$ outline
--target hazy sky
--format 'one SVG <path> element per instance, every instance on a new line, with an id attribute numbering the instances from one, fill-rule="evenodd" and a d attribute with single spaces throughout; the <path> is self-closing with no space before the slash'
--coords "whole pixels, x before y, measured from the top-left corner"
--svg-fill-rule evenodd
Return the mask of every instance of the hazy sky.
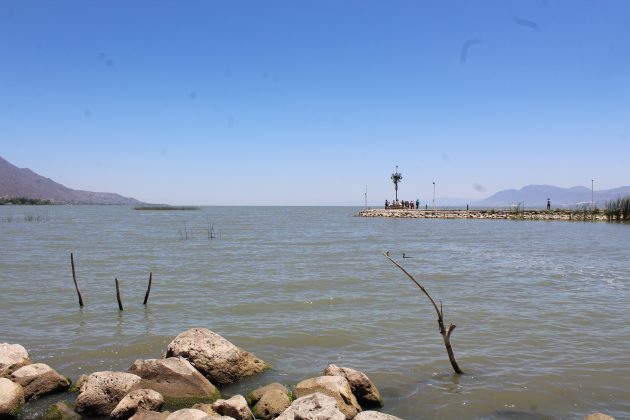
<path id="1" fill-rule="evenodd" d="M 393 0 L 111 1 L 0 1 L 0 155 L 19 167 L 28 167 L 71 188 L 115 192 L 149 202 L 212 204 L 362 205 L 366 184 L 370 203 L 376 205 L 394 196 L 390 175 L 398 164 L 403 177 L 398 196 L 430 202 L 435 180 L 439 197 L 484 198 L 499 190 L 532 184 L 581 185 L 602 189 L 630 185 L 630 3 L 626 0 L 435 1 Z"/>

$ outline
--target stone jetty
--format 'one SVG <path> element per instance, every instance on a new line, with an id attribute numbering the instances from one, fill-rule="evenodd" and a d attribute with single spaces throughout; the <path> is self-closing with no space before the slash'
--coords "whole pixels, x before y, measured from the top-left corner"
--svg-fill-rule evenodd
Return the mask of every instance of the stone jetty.
<path id="1" fill-rule="evenodd" d="M 437 219 L 473 219 L 536 220 L 559 221 L 607 221 L 606 213 L 602 212 L 591 213 L 590 211 L 553 210 L 549 211 L 541 210 L 527 210 L 523 211 L 503 210 L 444 210 L 440 209 L 436 210 L 412 209 L 367 209 L 359 212 L 356 216 L 363 217 L 402 218 Z"/>

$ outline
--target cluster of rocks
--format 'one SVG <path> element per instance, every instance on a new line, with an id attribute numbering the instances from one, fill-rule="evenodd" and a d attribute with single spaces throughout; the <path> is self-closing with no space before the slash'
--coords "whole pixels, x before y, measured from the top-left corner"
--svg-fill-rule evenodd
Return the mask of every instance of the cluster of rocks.
<path id="1" fill-rule="evenodd" d="M 575 212 L 563 210 L 559 211 L 553 211 L 531 210 L 517 212 L 504 210 L 420 210 L 401 209 L 371 209 L 359 211 L 358 216 L 363 217 L 408 218 L 437 219 L 499 219 L 522 220 L 543 220 L 566 221 L 607 221 L 606 215 L 602 212 L 595 214 L 581 212 L 577 211 Z"/>
<path id="2" fill-rule="evenodd" d="M 78 394 L 74 405 L 64 402 L 57 403 L 48 410 L 44 418 L 51 419 L 110 418 L 116 420 L 166 419 L 170 420 L 223 419 L 249 420 L 260 419 L 302 420 L 319 419 L 394 420 L 398 418 L 376 411 L 363 411 L 372 408 L 382 407 L 382 399 L 376 386 L 364 373 L 350 368 L 328 365 L 321 376 L 302 380 L 292 391 L 282 384 L 274 383 L 258 388 L 246 396 L 236 395 L 224 400 L 217 386 L 226 385 L 268 369 L 269 365 L 251 353 L 236 346 L 216 333 L 204 328 L 193 328 L 177 336 L 168 346 L 164 358 L 136 360 L 126 372 L 103 371 L 81 376 L 74 385 L 47 365 L 39 363 L 32 364 L 25 348 L 17 344 L 0 344 L 0 418 L 16 418 L 27 400 L 52 393 L 70 390 Z M 180 408 L 172 412 L 162 410 L 164 406 Z"/>

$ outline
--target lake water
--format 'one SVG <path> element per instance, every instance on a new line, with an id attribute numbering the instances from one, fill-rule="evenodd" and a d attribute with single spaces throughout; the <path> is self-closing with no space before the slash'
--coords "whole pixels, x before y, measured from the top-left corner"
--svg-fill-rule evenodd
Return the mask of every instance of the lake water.
<path id="1" fill-rule="evenodd" d="M 224 395 L 247 392 L 257 386 L 275 381 L 293 385 L 305 378 L 319 375 L 329 362 L 362 370 L 375 381 L 386 403 L 382 411 L 407 419 L 454 418 L 578 418 L 599 410 L 621 419 L 630 415 L 630 224 L 472 220 L 375 219 L 353 217 L 359 208 L 327 207 L 204 207 L 197 211 L 139 211 L 119 206 L 0 206 L 0 342 L 19 343 L 27 347 L 33 361 L 46 363 L 75 380 L 80 374 L 103 370 L 126 370 L 136 358 L 159 358 L 176 335 L 192 327 L 207 327 L 272 364 L 273 370 L 222 389 Z M 386 249 L 444 305 L 445 322 L 457 324 L 451 340 L 464 376 L 452 374 L 431 304 L 401 271 L 384 258 Z M 74 251 L 85 307 L 79 309 L 70 269 L 70 253 Z M 23 418 L 35 418 L 46 405 L 71 396 L 62 394 L 29 405 Z M 118 312 L 113 278 L 120 279 L 124 312 Z M 153 287 L 147 308 L 142 305 L 149 273 L 153 271 Z M 216 238 L 208 238 L 208 225 L 213 224 Z"/>

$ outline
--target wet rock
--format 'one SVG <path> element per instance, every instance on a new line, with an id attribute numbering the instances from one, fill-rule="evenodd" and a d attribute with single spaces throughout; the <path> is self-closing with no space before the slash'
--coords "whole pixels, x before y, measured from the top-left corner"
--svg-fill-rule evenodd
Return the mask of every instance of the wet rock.
<path id="1" fill-rule="evenodd" d="M 206 402 L 212 402 L 221 397 L 219 390 L 186 360 L 180 357 L 171 357 L 164 359 L 154 359 L 136 360 L 132 366 L 127 371 L 142 378 L 140 383 L 140 387 L 154 390 L 162 394 L 166 400 L 171 400 L 175 399 L 179 400 L 192 399 L 196 401 L 202 400 Z"/>
<path id="2" fill-rule="evenodd" d="M 9 418 L 16 418 L 25 402 L 25 396 L 21 385 L 13 382 L 6 378 L 0 378 L 0 419 Z"/>
<path id="3" fill-rule="evenodd" d="M 49 408 L 43 416 L 43 420 L 78 420 L 82 417 L 74 411 L 74 407 L 65 401 L 61 401 L 49 407 Z"/>
<path id="4" fill-rule="evenodd" d="M 259 373 L 269 368 L 266 363 L 252 354 L 236 346 L 221 336 L 205 328 L 193 328 L 178 335 L 167 347 L 166 357 L 180 356 L 186 359 L 198 370 L 213 383 L 224 385 L 233 383 L 242 378 Z"/>
<path id="5" fill-rule="evenodd" d="M 349 382 L 352 392 L 356 398 L 358 403 L 364 408 L 379 407 L 383 406 L 381 395 L 376 386 L 363 372 L 351 368 L 343 367 L 339 367 L 333 364 L 329 364 L 324 371 L 324 375 L 329 376 L 343 376 Z"/>
<path id="6" fill-rule="evenodd" d="M 253 420 L 253 417 L 250 411 L 246 399 L 241 395 L 236 395 L 226 400 L 221 399 L 212 404 L 212 409 L 218 414 L 231 417 L 237 420 Z"/>
<path id="7" fill-rule="evenodd" d="M 348 382 L 343 376 L 321 376 L 304 380 L 297 385 L 294 392 L 297 397 L 301 397 L 318 392 L 329 396 L 335 398 L 339 410 L 345 415 L 347 419 L 351 419 L 357 415 L 362 410 L 352 392 Z"/>
<path id="8" fill-rule="evenodd" d="M 14 382 L 18 383 L 23 387 L 26 400 L 57 392 L 61 392 L 67 390 L 70 386 L 69 380 L 58 373 L 48 365 L 41 363 L 37 363 L 24 366 L 16 370 L 11 374 L 11 378 Z"/>
<path id="9" fill-rule="evenodd" d="M 252 411 L 255 417 L 264 420 L 271 419 L 278 416 L 291 405 L 291 393 L 284 385 L 277 383 L 273 383 L 259 388 L 251 392 L 247 397 L 251 404 L 254 404 Z"/>
<path id="10" fill-rule="evenodd" d="M 150 389 L 139 389 L 130 392 L 120 401 L 111 413 L 110 416 L 113 420 L 125 420 L 131 417 L 140 409 L 151 411 L 159 411 L 164 403 L 164 397 L 159 393 Z"/>
<path id="11" fill-rule="evenodd" d="M 80 393 L 76 400 L 76 407 L 75 411 L 84 416 L 90 417 L 109 416 L 112 411 L 124 397 L 131 391 L 138 388 L 141 377 L 130 373 L 122 372 L 103 371 L 94 373 L 88 376 L 82 384 L 80 388 Z"/>
<path id="12" fill-rule="evenodd" d="M 375 411 L 365 411 L 358 414 L 353 420 L 403 420 L 398 417 L 391 415 Z"/>
<path id="13" fill-rule="evenodd" d="M 25 365 L 30 364 L 30 361 L 28 353 L 24 347 L 18 344 L 0 343 L 0 377 L 7 377 L 14 371 Z"/>
<path id="14" fill-rule="evenodd" d="M 346 416 L 338 409 L 336 399 L 320 393 L 315 393 L 296 399 L 276 420 L 320 420 L 324 419 L 329 420 L 345 420 Z"/>
<path id="15" fill-rule="evenodd" d="M 212 419 L 206 413 L 200 410 L 194 409 L 182 409 L 172 413 L 166 417 L 166 420 L 199 420 L 204 419 L 202 420 Z"/>

